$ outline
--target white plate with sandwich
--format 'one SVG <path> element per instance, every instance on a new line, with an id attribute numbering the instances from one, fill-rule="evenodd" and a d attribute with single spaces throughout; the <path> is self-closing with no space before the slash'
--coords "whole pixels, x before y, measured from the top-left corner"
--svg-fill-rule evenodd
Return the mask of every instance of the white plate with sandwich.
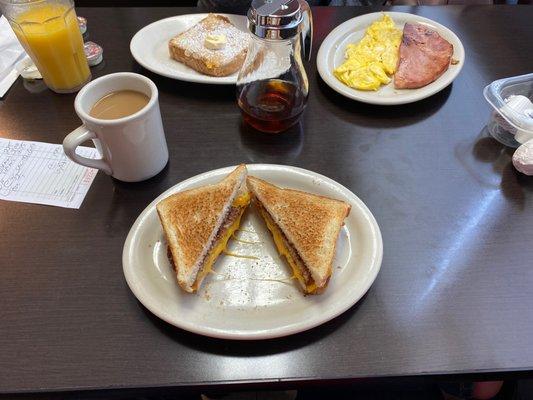
<path id="1" fill-rule="evenodd" d="M 319 74 L 326 84 L 343 96 L 366 103 L 381 105 L 394 105 L 410 103 L 426 98 L 444 89 L 457 77 L 465 62 L 465 51 L 460 39 L 449 29 L 433 20 L 412 14 L 397 12 L 376 12 L 353 18 L 336 27 L 322 43 L 317 56 L 317 66 Z"/>
<path id="2" fill-rule="evenodd" d="M 296 167 L 267 164 L 254 164 L 245 166 L 223 168 L 204 173 L 179 183 L 158 196 L 138 217 L 127 236 L 123 252 L 123 268 L 128 285 L 141 303 L 158 317 L 180 328 L 196 333 L 217 338 L 250 340 L 280 337 L 304 331 L 327 322 L 352 307 L 367 292 L 379 272 L 383 250 L 380 229 L 372 214 L 362 201 L 344 186 L 322 175 Z"/>
<path id="3" fill-rule="evenodd" d="M 130 51 L 137 62 L 145 68 L 157 74 L 174 79 L 193 82 L 211 84 L 235 84 L 237 80 L 237 73 L 245 58 L 249 38 L 245 16 L 226 14 L 212 14 L 200 13 L 175 16 L 160 20 L 146 26 L 137 32 L 133 37 L 130 43 Z"/>

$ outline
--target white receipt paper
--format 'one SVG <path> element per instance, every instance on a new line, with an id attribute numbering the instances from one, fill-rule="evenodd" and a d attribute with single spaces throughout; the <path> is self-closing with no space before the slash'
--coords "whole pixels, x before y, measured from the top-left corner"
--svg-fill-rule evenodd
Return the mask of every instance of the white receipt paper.
<path id="1" fill-rule="evenodd" d="M 0 199 L 5 200 L 50 205 L 69 208 L 79 208 L 97 173 L 96 169 L 88 168 L 75 163 L 66 157 L 62 145 L 30 141 L 11 140 L 0 137 Z M 77 153 L 88 158 L 100 158 L 97 149 L 87 147 L 77 147 Z"/>

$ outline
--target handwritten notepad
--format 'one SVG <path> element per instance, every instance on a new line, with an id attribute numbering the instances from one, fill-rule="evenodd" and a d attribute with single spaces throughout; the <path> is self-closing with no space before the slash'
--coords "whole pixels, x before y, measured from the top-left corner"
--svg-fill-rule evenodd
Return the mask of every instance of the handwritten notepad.
<path id="1" fill-rule="evenodd" d="M 61 145 L 29 141 L 12 140 L 0 138 L 0 199 L 6 200 L 49 205 L 70 208 L 79 208 L 97 173 L 96 169 L 84 167 L 71 161 L 66 156 Z M 77 153 L 85 157 L 94 159 L 99 157 L 98 151 L 94 148 L 84 147 L 77 147 Z"/>

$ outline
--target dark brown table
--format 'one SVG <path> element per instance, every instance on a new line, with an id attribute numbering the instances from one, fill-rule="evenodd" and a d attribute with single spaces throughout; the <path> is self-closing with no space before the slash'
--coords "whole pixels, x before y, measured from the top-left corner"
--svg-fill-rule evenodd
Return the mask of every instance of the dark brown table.
<path id="1" fill-rule="evenodd" d="M 115 181 L 100 172 L 79 211 L 11 202 L 0 202 L 0 394 L 97 390 L 101 393 L 137 388 L 150 392 L 170 388 L 182 390 L 220 386 L 259 387 L 299 386 L 312 383 L 353 382 L 360 379 L 424 378 L 502 378 L 533 372 L 533 178 L 519 174 L 511 167 L 511 152 L 486 136 L 484 128 L 491 111 L 482 96 L 482 88 L 494 79 L 532 72 L 533 6 L 452 6 L 448 7 L 393 8 L 430 17 L 457 32 L 466 49 L 466 65 L 454 83 L 437 95 L 414 104 L 395 107 L 371 106 L 347 100 L 329 89 L 316 74 L 315 59 L 306 65 L 311 86 L 309 103 L 300 128 L 276 137 L 255 133 L 242 126 L 232 87 L 203 86 L 161 78 L 141 68 L 131 57 L 128 44 L 134 33 L 149 22 L 194 10 L 175 8 L 80 8 L 78 14 L 89 18 L 89 38 L 105 46 L 105 63 L 94 69 L 94 77 L 117 71 L 135 71 L 148 75 L 159 86 L 161 107 L 171 158 L 168 167 L 156 177 L 144 183 L 128 184 Z M 258 342 L 233 342 L 197 336 L 165 324 L 145 309 L 128 289 L 122 273 L 121 253 L 124 240 L 135 218 L 153 198 L 172 185 L 197 173 L 242 162 L 265 162 L 295 165 L 325 174 L 351 189 L 367 204 L 380 224 L 384 242 L 382 271 L 366 296 L 343 316 L 313 330 L 287 338 Z M 49 91 L 30 93 L 20 79 L 0 103 L 0 136 L 60 143 L 65 135 L 80 124 L 73 110 L 74 95 L 57 95 Z M 364 8 L 316 8 L 315 53 L 327 33 L 341 22 L 369 10 Z"/>

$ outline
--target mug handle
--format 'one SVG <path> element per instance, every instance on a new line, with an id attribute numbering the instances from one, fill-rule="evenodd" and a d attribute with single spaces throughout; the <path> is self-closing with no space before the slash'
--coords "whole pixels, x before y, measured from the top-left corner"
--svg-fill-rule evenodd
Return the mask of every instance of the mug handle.
<path id="1" fill-rule="evenodd" d="M 74 162 L 87 167 L 94 168 L 104 171 L 108 175 L 112 175 L 112 170 L 108 163 L 103 159 L 92 159 L 78 155 L 76 152 L 76 148 L 86 141 L 93 139 L 98 139 L 95 133 L 87 129 L 85 125 L 82 125 L 74 130 L 66 136 L 63 142 L 63 148 L 66 155 Z"/>

